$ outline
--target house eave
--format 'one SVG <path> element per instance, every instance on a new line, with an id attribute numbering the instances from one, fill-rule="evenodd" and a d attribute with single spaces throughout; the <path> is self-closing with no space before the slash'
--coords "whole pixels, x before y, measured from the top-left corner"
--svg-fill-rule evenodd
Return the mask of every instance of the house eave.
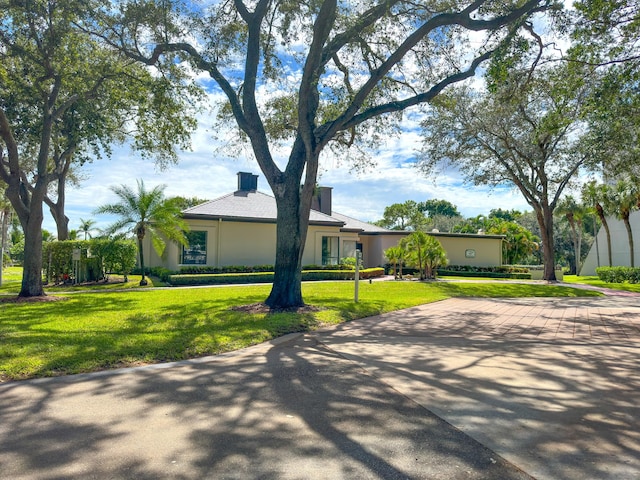
<path id="1" fill-rule="evenodd" d="M 246 217 L 217 215 L 193 214 L 183 213 L 183 218 L 189 220 L 208 220 L 232 222 L 259 223 L 277 224 L 277 220 L 274 218 Z M 342 227 L 345 223 L 336 221 L 335 222 L 327 221 L 310 220 L 308 225 L 319 226 L 329 226 L 338 228 Z"/>

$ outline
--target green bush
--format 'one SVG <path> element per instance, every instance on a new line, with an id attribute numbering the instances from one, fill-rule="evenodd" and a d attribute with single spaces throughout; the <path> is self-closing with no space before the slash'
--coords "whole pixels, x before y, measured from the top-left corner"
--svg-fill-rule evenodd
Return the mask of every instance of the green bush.
<path id="1" fill-rule="evenodd" d="M 12 243 L 9 250 L 9 254 L 11 258 L 12 263 L 22 265 L 24 261 L 24 247 L 25 249 L 24 237 L 22 237 L 17 241 Z"/>
<path id="2" fill-rule="evenodd" d="M 511 273 L 528 273 L 529 268 L 525 266 L 504 265 L 498 266 L 489 266 L 485 267 L 466 265 L 450 265 L 446 267 L 446 271 L 459 272 L 476 272 Z"/>
<path id="3" fill-rule="evenodd" d="M 353 270 L 355 266 L 354 262 L 354 266 L 342 264 L 336 265 L 317 265 L 313 264 L 305 265 L 302 268 L 303 271 L 320 270 Z"/>
<path id="4" fill-rule="evenodd" d="M 350 268 L 355 269 L 356 267 L 357 259 L 354 257 L 346 257 L 342 259 L 341 258 L 340 264 L 345 266 L 349 266 Z"/>
<path id="5" fill-rule="evenodd" d="M 496 271 L 451 271 L 447 269 L 438 269 L 438 276 L 451 276 L 468 277 L 491 278 L 503 278 L 520 279 L 524 279 L 531 280 L 531 273 L 504 273 Z"/>
<path id="6" fill-rule="evenodd" d="M 242 266 L 238 265 L 232 266 L 225 266 L 219 267 L 196 265 L 190 266 L 183 266 L 179 269 L 181 274 L 214 274 L 237 273 L 271 272 L 274 272 L 274 265 Z"/>
<path id="7" fill-rule="evenodd" d="M 164 282 L 168 282 L 170 276 L 176 273 L 177 272 L 175 272 L 163 267 L 154 267 L 150 269 L 149 270 L 149 274 L 158 278 L 162 281 Z"/>
<path id="8" fill-rule="evenodd" d="M 607 283 L 631 283 L 633 284 L 640 283 L 640 268 L 636 267 L 629 267 L 617 266 L 615 267 L 600 267 L 596 268 L 596 274 L 598 275 L 599 279 Z"/>
<path id="9" fill-rule="evenodd" d="M 104 278 L 108 279 L 108 275 L 111 273 L 127 276 L 132 272 L 136 265 L 137 257 L 137 247 L 134 241 L 125 240 L 94 239 L 89 241 L 90 245 L 91 256 L 100 260 Z"/>
<path id="10" fill-rule="evenodd" d="M 252 273 L 235 273 L 213 274 L 171 274 L 166 276 L 166 279 L 160 278 L 174 286 L 195 285 L 231 284 L 246 283 L 269 283 L 273 282 L 274 272 L 254 272 Z M 302 281 L 341 280 L 354 280 L 355 270 L 303 270 L 302 275 Z M 384 268 L 372 268 L 360 270 L 360 278 L 364 280 L 377 277 L 384 275 Z"/>
<path id="11" fill-rule="evenodd" d="M 74 275 L 78 275 L 77 282 L 89 281 L 95 281 L 107 279 L 110 272 L 125 275 L 130 274 L 135 265 L 137 252 L 135 242 L 128 240 L 113 240 L 93 239 L 89 240 L 55 241 L 45 243 L 43 247 L 43 263 L 45 267 L 46 278 L 48 282 L 59 283 L 72 280 Z M 73 253 L 75 249 L 79 249 L 81 253 L 78 269 L 74 271 Z"/>
<path id="12" fill-rule="evenodd" d="M 255 283 L 268 283 L 273 282 L 274 274 L 270 272 L 257 272 L 253 273 L 237 273 L 215 274 L 183 274 L 169 275 L 166 281 L 172 285 L 176 286 L 185 285 L 203 285 L 226 284 Z"/>

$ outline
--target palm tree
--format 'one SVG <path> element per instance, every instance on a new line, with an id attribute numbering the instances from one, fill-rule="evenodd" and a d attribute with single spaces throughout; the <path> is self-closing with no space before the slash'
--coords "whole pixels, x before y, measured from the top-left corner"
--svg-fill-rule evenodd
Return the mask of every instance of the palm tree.
<path id="1" fill-rule="evenodd" d="M 80 222 L 79 231 L 84 233 L 84 240 L 87 240 L 87 236 L 90 240 L 92 237 L 90 233 L 93 229 L 96 223 L 95 221 L 91 219 L 85 220 L 81 218 L 80 217 Z"/>
<path id="2" fill-rule="evenodd" d="M 571 272 L 574 274 L 579 274 L 580 270 L 581 256 L 581 248 L 583 228 L 582 228 L 585 211 L 585 208 L 577 202 L 573 196 L 567 195 L 558 205 L 556 208 L 556 213 L 560 215 L 564 215 L 570 225 L 572 241 L 574 246 L 575 272 Z"/>
<path id="3" fill-rule="evenodd" d="M 608 259 L 608 265 L 612 267 L 612 247 L 610 229 L 606 218 L 608 206 L 612 204 L 610 197 L 611 195 L 609 186 L 605 184 L 597 184 L 595 180 L 583 185 L 582 192 L 582 197 L 584 202 L 593 207 L 605 231 L 607 243 Z"/>
<path id="4" fill-rule="evenodd" d="M 434 279 L 438 267 L 448 264 L 448 261 L 445 250 L 437 239 L 431 235 L 427 235 L 427 239 L 424 252 L 425 270 L 425 274 L 426 278 Z"/>
<path id="5" fill-rule="evenodd" d="M 634 181 L 620 180 L 614 187 L 612 193 L 612 206 L 617 218 L 623 221 L 627 232 L 630 254 L 630 266 L 635 268 L 634 253 L 634 241 L 631 227 L 629 219 L 631 212 L 638 207 L 639 190 Z"/>
<path id="6" fill-rule="evenodd" d="M 165 238 L 179 243 L 186 246 L 188 243 L 184 233 L 188 228 L 181 216 L 179 203 L 173 199 L 165 199 L 164 194 L 165 185 L 156 186 L 152 190 L 146 191 L 143 180 L 137 180 L 137 192 L 125 185 L 111 187 L 112 191 L 120 198 L 120 202 L 101 206 L 96 210 L 96 214 L 113 214 L 121 218 L 105 230 L 109 235 L 126 230 L 131 231 L 138 240 L 139 257 L 142 274 L 140 285 L 146 285 L 143 245 L 143 239 L 149 233 L 153 247 L 160 256 L 163 252 L 166 245 Z"/>
<path id="7" fill-rule="evenodd" d="M 398 245 L 389 248 L 384 251 L 384 254 L 388 261 L 394 265 L 394 277 L 402 279 L 403 273 L 402 275 L 403 264 L 405 260 L 407 253 L 405 246 L 405 242 L 401 240 Z"/>
<path id="8" fill-rule="evenodd" d="M 424 253 L 427 246 L 427 233 L 420 231 L 415 231 L 409 235 L 406 239 L 407 250 L 409 255 L 418 266 L 420 280 L 425 279 L 425 276 L 423 266 L 425 262 L 425 257 Z"/>
<path id="9" fill-rule="evenodd" d="M 490 226 L 488 227 L 487 232 L 493 234 L 504 235 L 503 246 L 503 258 L 506 264 L 514 265 L 526 260 L 533 252 L 539 248 L 539 238 L 526 228 L 513 221 L 502 220 L 494 217 Z"/>

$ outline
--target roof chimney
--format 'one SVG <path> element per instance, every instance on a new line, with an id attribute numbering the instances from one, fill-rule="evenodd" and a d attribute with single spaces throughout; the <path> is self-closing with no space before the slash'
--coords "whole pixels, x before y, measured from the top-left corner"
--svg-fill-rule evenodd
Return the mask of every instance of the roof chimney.
<path id="1" fill-rule="evenodd" d="M 311 208 L 315 210 L 330 216 L 332 213 L 332 187 L 317 187 L 313 197 L 312 202 Z"/>
<path id="2" fill-rule="evenodd" d="M 247 172 L 237 172 L 238 180 L 238 191 L 255 192 L 257 189 L 257 182 L 258 176 Z"/>

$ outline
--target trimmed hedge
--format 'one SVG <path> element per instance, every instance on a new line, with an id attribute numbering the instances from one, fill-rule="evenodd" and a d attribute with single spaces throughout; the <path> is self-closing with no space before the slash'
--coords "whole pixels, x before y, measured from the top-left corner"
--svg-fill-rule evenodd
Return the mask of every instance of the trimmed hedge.
<path id="1" fill-rule="evenodd" d="M 640 268 L 636 267 L 629 267 L 617 266 L 615 267 L 600 267 L 596 268 L 596 274 L 598 275 L 599 279 L 607 283 L 628 283 L 635 284 L 640 283 Z"/>
<path id="2" fill-rule="evenodd" d="M 531 279 L 531 275 L 526 267 L 506 265 L 502 266 L 496 266 L 484 267 L 465 265 L 451 265 L 437 269 L 437 275 L 442 276 L 478 277 L 493 278 Z M 418 273 L 417 269 L 409 267 L 403 267 L 403 275 L 414 275 Z M 393 271 L 393 264 L 385 264 L 385 270 L 391 274 Z"/>
<path id="3" fill-rule="evenodd" d="M 450 265 L 446 267 L 446 271 L 457 272 L 472 272 L 477 273 L 481 272 L 500 273 L 504 274 L 523 273 L 529 273 L 529 268 L 525 266 L 515 266 L 511 265 L 493 266 L 485 267 L 465 265 Z"/>
<path id="4" fill-rule="evenodd" d="M 227 284 L 250 283 L 269 283 L 273 282 L 274 276 L 274 272 L 254 272 L 252 273 L 234 273 L 212 274 L 179 274 L 167 275 L 165 281 L 175 286 L 198 285 L 212 285 Z M 355 270 L 303 270 L 302 275 L 302 281 L 341 280 L 354 280 Z M 377 277 L 384 275 L 384 269 L 380 268 L 373 268 L 369 269 L 360 270 L 360 278 L 364 280 Z"/>
<path id="5" fill-rule="evenodd" d="M 192 266 L 181 266 L 179 272 L 181 274 L 217 274 L 240 273 L 273 272 L 274 270 L 274 265 L 267 265 L 247 266 L 239 265 L 215 267 L 213 266 L 206 266 L 194 265 Z M 341 264 L 339 265 L 306 265 L 302 267 L 302 271 L 321 270 L 328 270 L 332 271 L 339 270 L 354 270 L 356 267 L 346 264 Z"/>
<path id="6" fill-rule="evenodd" d="M 475 272 L 471 271 L 451 271 L 447 269 L 438 269 L 438 276 L 450 276 L 469 277 L 492 278 L 499 278 L 522 279 L 530 280 L 532 276 L 530 273 L 505 273 L 485 271 L 479 271 Z"/>

